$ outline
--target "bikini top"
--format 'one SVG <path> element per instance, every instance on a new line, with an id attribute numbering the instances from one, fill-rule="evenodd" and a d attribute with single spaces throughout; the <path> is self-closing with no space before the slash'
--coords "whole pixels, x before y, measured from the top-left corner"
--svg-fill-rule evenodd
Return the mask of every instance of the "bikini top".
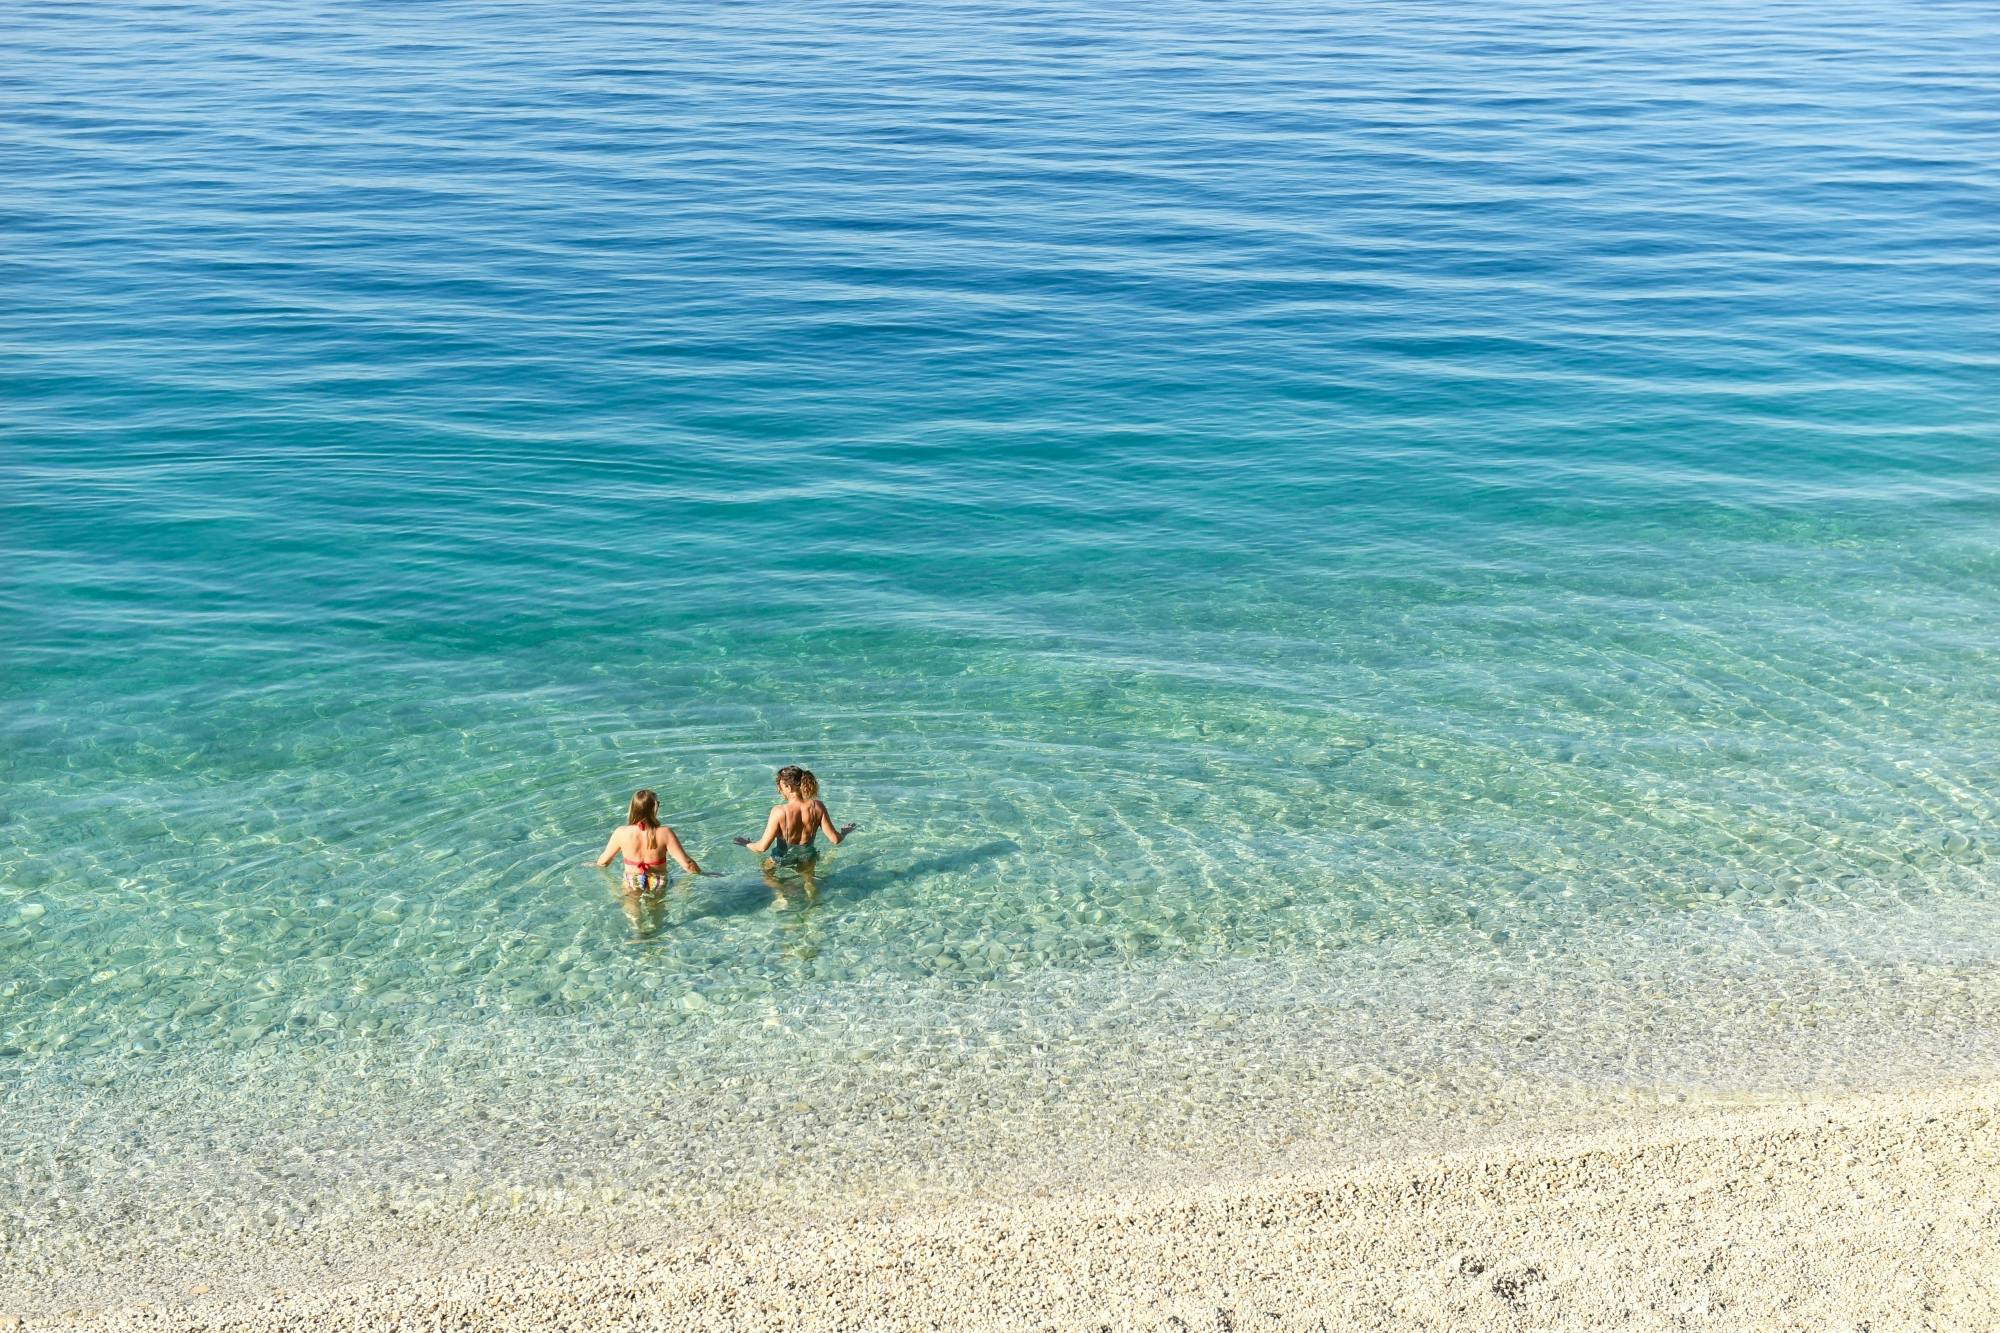
<path id="1" fill-rule="evenodd" d="M 630 868 L 642 871 L 665 869 L 665 857 L 656 861 L 637 861 L 627 858 Z M 643 835 L 648 827 L 642 823 L 633 825 L 638 832 L 636 841 L 643 842 Z"/>

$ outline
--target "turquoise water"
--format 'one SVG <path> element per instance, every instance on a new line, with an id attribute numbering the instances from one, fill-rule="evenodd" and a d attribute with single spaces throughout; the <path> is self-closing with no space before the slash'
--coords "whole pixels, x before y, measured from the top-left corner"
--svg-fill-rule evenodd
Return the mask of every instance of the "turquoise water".
<path id="1" fill-rule="evenodd" d="M 2000 24 L 1983 5 L 1432 6 L 706 5 L 362 5 L 323 15 L 203 2 L 23 8 L 5 30 L 0 639 L 0 1228 L 14 1276 L 117 1262 L 114 1285 L 218 1236 L 336 1247 L 422 1218 L 801 1206 L 1242 1167 L 1640 1099 L 1760 1096 L 1990 1071 L 2000 1030 L 2000 458 Z M 780 901 L 729 835 L 755 833 L 784 762 L 807 763 L 858 835 Z M 716 879 L 684 882 L 633 921 L 591 859 L 642 783 Z"/>

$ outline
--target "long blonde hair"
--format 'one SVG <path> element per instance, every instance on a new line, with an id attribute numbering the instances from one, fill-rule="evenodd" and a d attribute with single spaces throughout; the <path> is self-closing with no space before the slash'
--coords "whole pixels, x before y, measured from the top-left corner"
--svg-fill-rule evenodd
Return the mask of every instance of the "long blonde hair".
<path id="1" fill-rule="evenodd" d="M 628 808 L 627 822 L 649 829 L 660 827 L 657 815 L 658 803 L 657 793 L 649 789 L 640 789 L 634 793 Z"/>
<path id="2" fill-rule="evenodd" d="M 782 790 L 796 794 L 801 800 L 810 801 L 816 798 L 819 789 L 817 781 L 812 772 L 795 765 L 787 765 L 776 772 L 776 783 Z"/>

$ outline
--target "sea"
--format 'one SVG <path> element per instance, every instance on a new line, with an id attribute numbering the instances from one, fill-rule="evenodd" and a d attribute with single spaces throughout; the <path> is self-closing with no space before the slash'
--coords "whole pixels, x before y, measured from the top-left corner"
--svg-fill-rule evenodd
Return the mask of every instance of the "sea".
<path id="1" fill-rule="evenodd" d="M 134 1290 L 194 1254 L 222 1275 L 304 1253 L 326 1268 L 447 1234 L 464 1255 L 491 1239 L 865 1215 L 1280 1172 L 1548 1127 L 1989 1077 L 2000 1060 L 2000 11 L 1981 0 L 1077 3 L 1073 0 L 239 2 L 15 0 L 0 31 L 0 1273 L 19 1306 Z M 633 901 L 594 859 L 642 786 L 707 873 Z M 803 875 L 744 852 L 794 762 L 855 834 Z"/>

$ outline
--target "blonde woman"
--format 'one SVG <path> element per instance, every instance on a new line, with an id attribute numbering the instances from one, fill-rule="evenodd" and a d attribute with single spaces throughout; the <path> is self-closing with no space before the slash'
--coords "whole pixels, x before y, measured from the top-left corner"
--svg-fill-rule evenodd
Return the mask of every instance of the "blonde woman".
<path id="1" fill-rule="evenodd" d="M 642 789 L 634 793 L 629 805 L 626 824 L 613 831 L 596 866 L 607 867 L 616 856 L 623 859 L 624 887 L 628 893 L 649 894 L 663 890 L 667 883 L 666 862 L 670 858 L 691 876 L 704 874 L 698 864 L 686 853 L 673 830 L 658 821 L 658 794 L 648 789 Z"/>

